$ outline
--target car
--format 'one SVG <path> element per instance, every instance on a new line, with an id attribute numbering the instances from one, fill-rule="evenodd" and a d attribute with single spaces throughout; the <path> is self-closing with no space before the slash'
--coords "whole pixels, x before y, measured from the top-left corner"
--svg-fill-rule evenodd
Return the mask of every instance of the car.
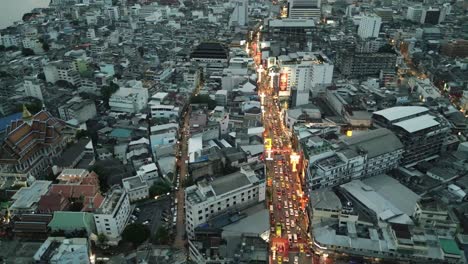
<path id="1" fill-rule="evenodd" d="M 140 208 L 136 207 L 135 210 L 136 212 L 140 212 Z"/>
<path id="2" fill-rule="evenodd" d="M 286 218 L 290 217 L 289 216 L 289 215 L 288 211 L 284 211 L 286 212 L 284 213 Z"/>
<path id="3" fill-rule="evenodd" d="M 299 264 L 299 257 L 298 256 L 294 256 L 294 264 Z"/>
<path id="4" fill-rule="evenodd" d="M 294 228 L 295 226 L 295 222 L 296 221 L 292 220 L 290 222 L 291 227 Z"/>
<path id="5" fill-rule="evenodd" d="M 279 209 L 280 211 L 281 207 L 281 204 L 278 203 L 277 205 L 277 209 Z"/>
<path id="6" fill-rule="evenodd" d="M 146 225 L 150 223 L 150 220 L 147 220 L 145 221 L 141 224 Z"/>

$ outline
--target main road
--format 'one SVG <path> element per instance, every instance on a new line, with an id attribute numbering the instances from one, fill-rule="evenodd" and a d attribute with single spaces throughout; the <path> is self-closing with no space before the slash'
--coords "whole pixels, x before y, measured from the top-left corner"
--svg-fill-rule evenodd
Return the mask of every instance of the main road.
<path id="1" fill-rule="evenodd" d="M 266 145 L 265 162 L 267 175 L 268 201 L 267 201 L 270 212 L 270 263 L 276 263 L 280 264 L 284 262 L 297 264 L 301 263 L 312 263 L 312 258 L 309 249 L 309 240 L 308 231 L 309 221 L 307 213 L 305 209 L 307 203 L 307 199 L 304 194 L 300 177 L 300 168 L 295 168 L 294 162 L 299 156 L 293 152 L 289 134 L 282 121 L 282 109 L 280 109 L 277 94 L 270 85 L 270 80 L 268 76 L 268 70 L 259 73 L 258 92 L 261 99 L 263 123 L 265 131 L 264 136 L 268 146 L 271 139 L 271 148 Z M 260 64 L 257 54 L 253 54 L 258 68 Z M 260 38 L 260 33 L 255 32 L 253 42 Z"/>

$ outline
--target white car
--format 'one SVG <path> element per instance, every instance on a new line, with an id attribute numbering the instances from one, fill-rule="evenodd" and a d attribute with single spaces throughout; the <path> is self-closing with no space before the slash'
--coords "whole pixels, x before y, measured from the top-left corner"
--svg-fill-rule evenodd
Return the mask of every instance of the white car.
<path id="1" fill-rule="evenodd" d="M 294 256 L 294 264 L 299 264 L 299 257 L 298 256 Z"/>

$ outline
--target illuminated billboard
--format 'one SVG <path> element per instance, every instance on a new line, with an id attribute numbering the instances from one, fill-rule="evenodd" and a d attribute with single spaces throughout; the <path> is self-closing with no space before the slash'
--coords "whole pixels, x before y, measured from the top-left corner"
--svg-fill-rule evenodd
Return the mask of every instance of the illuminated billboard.
<path id="1" fill-rule="evenodd" d="M 276 65 L 276 57 L 269 57 L 267 63 L 267 68 L 271 68 L 271 67 Z"/>
<path id="2" fill-rule="evenodd" d="M 267 138 L 266 137 L 264 146 L 266 150 L 271 150 L 272 146 L 272 140 L 271 138 Z"/>
<path id="3" fill-rule="evenodd" d="M 290 96 L 290 92 L 288 88 L 288 73 L 284 72 L 281 72 L 279 76 L 279 96 Z"/>

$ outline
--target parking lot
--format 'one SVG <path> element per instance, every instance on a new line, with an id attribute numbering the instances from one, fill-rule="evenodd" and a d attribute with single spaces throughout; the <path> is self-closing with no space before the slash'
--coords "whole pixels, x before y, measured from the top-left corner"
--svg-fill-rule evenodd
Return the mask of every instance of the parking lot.
<path id="1" fill-rule="evenodd" d="M 134 210 L 132 215 L 138 216 L 134 223 L 146 224 L 149 228 L 152 236 L 156 233 L 156 231 L 161 225 L 165 225 L 164 222 L 164 218 L 168 218 L 170 223 L 172 221 L 172 217 L 166 217 L 166 215 L 171 215 L 171 196 L 167 196 L 157 199 L 159 200 L 146 201 L 139 204 L 137 203 Z M 138 210 L 135 208 L 139 208 L 139 212 L 135 212 Z M 169 224 L 168 227 L 172 227 Z M 166 228 L 169 230 L 171 228 Z"/>

